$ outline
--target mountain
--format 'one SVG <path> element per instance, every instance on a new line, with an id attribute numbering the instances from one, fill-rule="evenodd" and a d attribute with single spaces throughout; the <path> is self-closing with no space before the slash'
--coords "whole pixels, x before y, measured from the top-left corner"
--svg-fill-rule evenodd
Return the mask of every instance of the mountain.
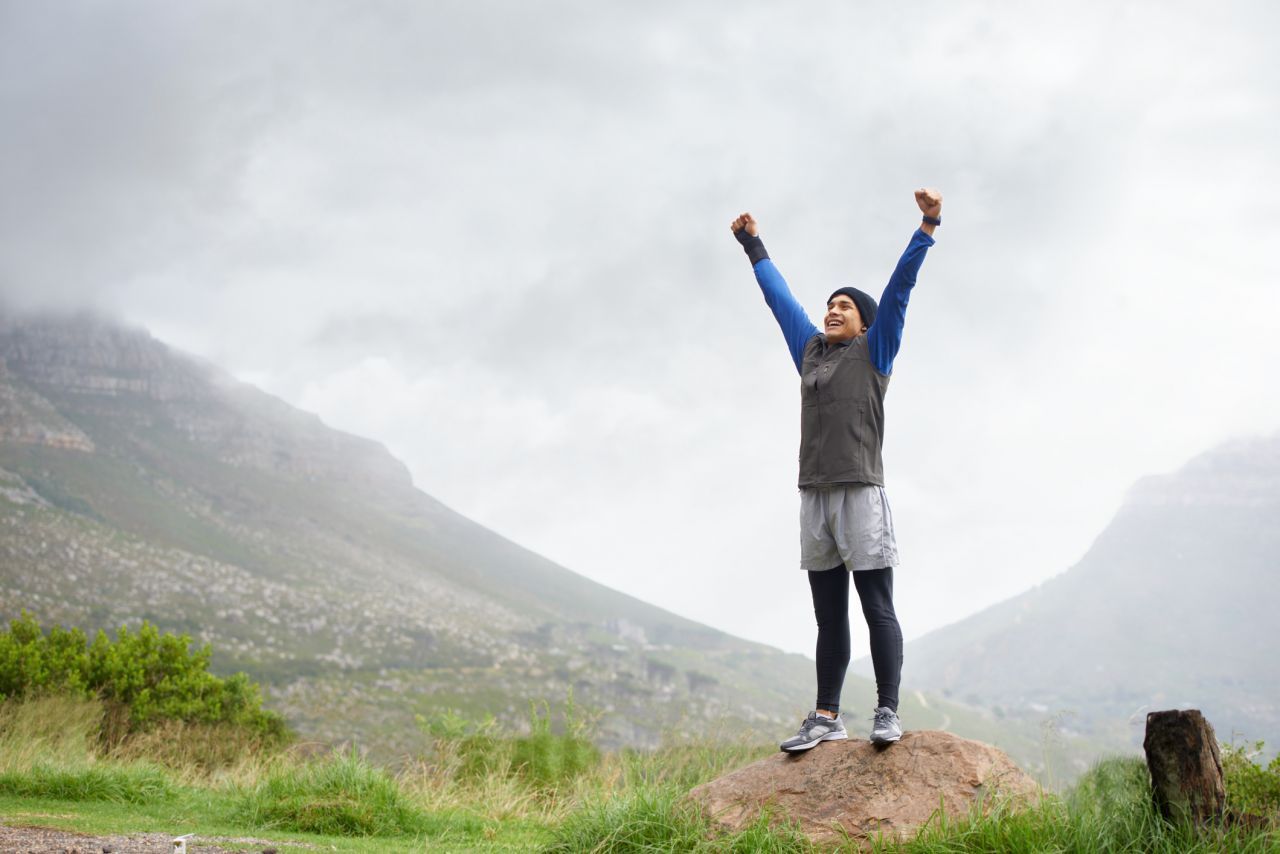
<path id="1" fill-rule="evenodd" d="M 1078 564 L 1033 589 L 908 644 L 909 678 L 914 685 L 963 702 L 988 708 L 1012 720 L 1058 716 L 1068 730 L 1134 745 L 1141 743 L 1146 710 L 1176 707 L 1200 707 L 1222 738 L 1266 739 L 1273 749 L 1280 744 L 1280 484 L 1280 436 L 1231 442 L 1201 455 L 1173 474 L 1142 479 L 1131 489 L 1121 509 Z M 857 669 L 869 673 L 867 662 L 858 662 Z"/>
<path id="2" fill-rule="evenodd" d="M 422 745 L 413 715 L 451 708 L 525 721 L 530 700 L 564 701 L 572 690 L 578 704 L 598 711 L 601 744 L 652 746 L 666 734 L 706 732 L 712 722 L 731 717 L 737 730 L 777 735 L 794 727 L 812 692 L 811 661 L 726 635 L 593 582 L 530 552 L 456 513 L 415 487 L 406 468 L 376 443 L 340 431 L 139 331 L 84 316 L 0 321 L 0 619 L 27 609 L 44 622 L 110 630 L 145 619 L 213 645 L 218 671 L 245 670 L 267 684 L 269 705 L 282 711 L 305 736 L 329 741 L 354 740 L 390 756 Z M 871 686 L 853 679 L 850 693 L 870 706 Z"/>

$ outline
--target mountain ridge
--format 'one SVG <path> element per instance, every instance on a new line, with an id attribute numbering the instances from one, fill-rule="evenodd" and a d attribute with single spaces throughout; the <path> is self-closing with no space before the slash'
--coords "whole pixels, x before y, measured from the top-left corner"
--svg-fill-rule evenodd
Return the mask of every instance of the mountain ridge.
<path id="1" fill-rule="evenodd" d="M 1280 540 L 1274 521 L 1280 517 L 1280 433 L 1231 440 L 1194 457 L 1174 472 L 1140 478 L 1127 492 L 1123 504 L 1077 564 L 1026 591 L 910 642 L 905 650 L 912 681 L 926 691 L 994 708 L 1006 716 L 1031 718 L 1052 712 L 1069 718 L 1072 729 L 1121 737 L 1135 746 L 1142 734 L 1131 722 L 1153 708 L 1188 706 L 1200 707 L 1226 739 L 1234 733 L 1280 742 L 1280 667 L 1268 640 L 1275 602 L 1280 601 Z M 869 673 L 869 662 L 860 659 L 854 671 Z"/>

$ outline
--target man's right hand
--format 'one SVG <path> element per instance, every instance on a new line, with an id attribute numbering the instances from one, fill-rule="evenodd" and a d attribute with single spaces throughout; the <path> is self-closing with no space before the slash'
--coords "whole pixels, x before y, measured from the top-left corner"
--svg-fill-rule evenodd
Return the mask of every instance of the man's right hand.
<path id="1" fill-rule="evenodd" d="M 753 237 L 759 236 L 757 223 L 749 212 L 744 212 L 731 223 L 731 230 L 736 236 L 740 231 L 745 230 L 747 234 Z"/>

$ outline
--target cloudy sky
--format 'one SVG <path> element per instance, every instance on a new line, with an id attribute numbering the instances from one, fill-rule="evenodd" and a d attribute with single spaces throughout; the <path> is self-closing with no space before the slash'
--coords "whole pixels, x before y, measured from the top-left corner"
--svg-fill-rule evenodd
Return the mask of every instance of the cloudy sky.
<path id="1" fill-rule="evenodd" d="M 796 566 L 798 379 L 728 222 L 743 209 L 755 213 L 773 258 L 815 318 L 832 288 L 851 283 L 878 294 L 919 219 L 911 191 L 926 184 L 944 193 L 944 224 L 920 274 L 887 404 L 886 471 L 904 561 L 897 574 L 899 616 L 912 638 L 1061 573 L 1087 549 L 1137 476 L 1170 470 L 1221 440 L 1280 430 L 1280 265 L 1271 251 L 1280 221 L 1279 7 L 1270 3 L 763 3 L 28 2 L 0 0 L 0 284 L 6 310 L 92 308 L 138 325 L 347 430 L 379 439 L 410 466 L 418 486 L 469 516 L 585 575 L 698 620 L 790 650 L 811 652 L 814 632 L 807 585 Z"/>

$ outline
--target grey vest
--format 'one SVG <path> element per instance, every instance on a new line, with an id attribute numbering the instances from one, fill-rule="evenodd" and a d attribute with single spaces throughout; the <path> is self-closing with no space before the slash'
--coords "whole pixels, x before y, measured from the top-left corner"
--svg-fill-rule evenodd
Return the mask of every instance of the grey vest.
<path id="1" fill-rule="evenodd" d="M 802 417 L 799 462 L 799 488 L 854 483 L 884 485 L 882 454 L 884 419 L 883 401 L 890 378 L 880 374 L 870 362 L 867 336 L 863 334 L 851 342 L 828 345 L 823 335 L 815 335 L 805 345 L 802 361 Z"/>

